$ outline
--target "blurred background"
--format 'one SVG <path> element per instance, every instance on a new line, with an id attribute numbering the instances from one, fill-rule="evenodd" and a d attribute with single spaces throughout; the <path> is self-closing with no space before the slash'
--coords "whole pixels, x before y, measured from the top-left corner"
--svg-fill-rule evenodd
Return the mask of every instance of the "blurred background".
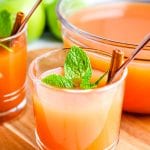
<path id="1" fill-rule="evenodd" d="M 43 48 L 49 48 L 57 47 L 61 46 L 61 37 L 60 26 L 57 19 L 55 8 L 56 10 L 56 5 L 59 0 L 43 0 L 42 4 L 40 5 L 31 18 L 28 24 L 28 30 L 27 28 L 28 36 L 28 50 L 32 50 L 38 48 L 38 49 Z M 36 1 L 37 0 L 0 0 L 0 10 L 6 10 L 13 14 L 15 14 L 19 11 L 21 11 L 25 13 L 27 15 L 30 10 L 33 6 Z"/>

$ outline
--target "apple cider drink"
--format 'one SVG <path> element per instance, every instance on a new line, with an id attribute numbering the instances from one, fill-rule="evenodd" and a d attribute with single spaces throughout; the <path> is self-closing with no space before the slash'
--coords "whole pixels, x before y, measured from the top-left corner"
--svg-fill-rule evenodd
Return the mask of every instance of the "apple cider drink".
<path id="1" fill-rule="evenodd" d="M 30 66 L 29 71 L 29 76 L 33 99 L 36 125 L 36 140 L 40 149 L 47 150 L 110 150 L 115 148 L 118 141 L 120 122 L 124 89 L 124 82 L 126 75 L 126 70 L 120 77 L 118 80 L 111 84 L 106 84 L 107 80 L 107 72 L 109 68 L 108 64 L 105 63 L 107 58 L 109 61 L 111 56 L 98 52 L 98 50 L 86 49 L 85 51 L 78 47 L 73 47 L 70 49 L 63 49 L 53 50 L 35 59 Z"/>
<path id="2" fill-rule="evenodd" d="M 26 100 L 24 99 L 25 95 L 25 88 L 26 68 L 26 49 L 27 47 L 25 30 L 24 28 L 21 32 L 14 34 L 16 35 L 11 35 L 12 29 L 11 17 L 12 17 L 10 13 L 4 10 L 0 12 L 0 63 L 0 123 L 18 115 L 23 109 L 26 103 Z"/>

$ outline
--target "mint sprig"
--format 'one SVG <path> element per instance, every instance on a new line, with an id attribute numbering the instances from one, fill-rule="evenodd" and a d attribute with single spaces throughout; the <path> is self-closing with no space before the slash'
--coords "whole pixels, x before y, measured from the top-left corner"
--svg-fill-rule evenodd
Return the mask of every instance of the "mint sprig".
<path id="1" fill-rule="evenodd" d="M 4 10 L 0 11 L 0 38 L 8 37 L 11 33 L 12 28 L 12 24 L 11 15 L 8 11 Z"/>
<path id="2" fill-rule="evenodd" d="M 104 77 L 107 73 L 107 72 L 102 75 L 95 83 L 90 83 L 90 81 L 92 74 L 92 69 L 89 57 L 87 55 L 81 48 L 74 46 L 73 46 L 68 53 L 65 60 L 64 69 L 64 76 L 58 75 L 53 74 L 45 77 L 45 78 L 42 79 L 42 82 L 46 84 L 62 88 L 75 88 L 88 89 L 95 88 Z"/>
<path id="3" fill-rule="evenodd" d="M 7 10 L 4 10 L 0 11 L 0 38 L 4 38 L 10 36 L 12 29 L 12 16 Z M 7 46 L 7 44 L 0 43 L 0 47 L 1 47 L 8 51 L 9 52 L 13 52 L 13 50 Z"/>

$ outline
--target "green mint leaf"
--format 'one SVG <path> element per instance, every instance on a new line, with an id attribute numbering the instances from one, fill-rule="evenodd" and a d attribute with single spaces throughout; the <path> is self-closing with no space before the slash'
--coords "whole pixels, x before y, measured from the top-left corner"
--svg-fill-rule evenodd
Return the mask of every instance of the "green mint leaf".
<path id="1" fill-rule="evenodd" d="M 89 82 L 90 79 L 92 75 L 92 71 L 90 61 L 87 55 L 81 48 L 74 46 L 73 46 L 68 53 L 66 57 L 65 63 L 64 65 L 64 69 L 65 77 L 73 82 L 76 87 L 77 85 L 75 84 L 79 84 L 83 82 L 83 81 L 85 82 Z"/>
<path id="2" fill-rule="evenodd" d="M 0 38 L 8 37 L 11 33 L 11 27 L 12 29 L 11 20 L 11 15 L 8 11 L 4 10 L 3 10 L 1 11 L 0 12 Z"/>
<path id="3" fill-rule="evenodd" d="M 9 52 L 13 52 L 13 50 L 7 46 L 1 43 L 0 42 L 0 47 L 1 47 L 8 51 Z"/>
<path id="4" fill-rule="evenodd" d="M 52 75 L 47 76 L 41 80 L 43 81 L 41 82 L 48 84 L 46 85 L 51 85 L 56 87 L 65 88 L 73 88 L 73 83 L 69 80 L 67 79 L 63 76 L 58 75 L 54 74 L 50 74 Z"/>

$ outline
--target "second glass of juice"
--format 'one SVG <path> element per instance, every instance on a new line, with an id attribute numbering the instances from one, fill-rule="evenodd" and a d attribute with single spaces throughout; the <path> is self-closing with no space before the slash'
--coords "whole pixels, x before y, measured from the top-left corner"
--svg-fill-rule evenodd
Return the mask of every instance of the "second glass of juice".
<path id="1" fill-rule="evenodd" d="M 22 111 L 26 104 L 25 93 L 25 86 L 26 72 L 27 52 L 26 27 L 22 31 L 16 34 L 15 35 L 0 39 L 0 123 L 1 123 L 10 119 L 16 116 Z"/>
<path id="2" fill-rule="evenodd" d="M 85 90 L 81 89 L 68 89 L 58 88 L 46 85 L 41 82 L 42 78 L 50 74 L 59 74 L 63 75 L 63 68 L 64 62 L 68 49 L 56 49 L 58 50 L 53 50 L 35 59 L 30 66 L 29 71 L 29 78 L 32 94 L 34 105 L 34 109 L 36 125 L 36 140 L 38 145 L 40 149 L 45 150 L 111 150 L 115 148 L 118 141 L 123 98 L 124 94 L 124 82 L 127 72 L 126 71 L 122 74 L 118 80 L 111 84 L 105 85 L 107 79 L 107 75 L 99 84 L 98 88 Z M 102 74 L 108 70 L 109 66 L 106 62 L 110 60 L 110 56 L 100 51 L 96 50 L 86 49 L 86 53 L 87 53 L 90 59 L 93 70 L 91 80 L 96 81 Z"/>

